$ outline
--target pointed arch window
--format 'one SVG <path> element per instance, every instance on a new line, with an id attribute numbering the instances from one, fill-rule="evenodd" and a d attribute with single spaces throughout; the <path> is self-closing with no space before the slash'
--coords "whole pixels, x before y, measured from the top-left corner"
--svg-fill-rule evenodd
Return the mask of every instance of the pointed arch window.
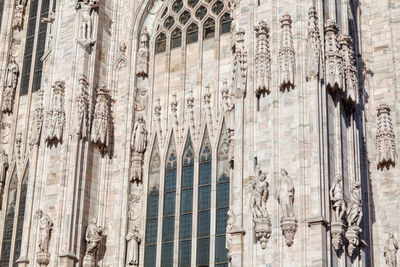
<path id="1" fill-rule="evenodd" d="M 223 127 L 221 138 L 218 148 L 217 178 L 217 182 L 216 189 L 217 193 L 216 200 L 216 219 L 215 260 L 216 266 L 227 266 L 228 263 L 226 245 L 226 227 L 228 218 L 227 213 L 229 208 L 230 188 L 230 169 L 228 155 L 228 147 L 229 147 L 226 129 L 226 127 Z"/>
<path id="2" fill-rule="evenodd" d="M 198 183 L 198 217 L 197 230 L 197 266 L 208 266 L 209 262 L 210 246 L 210 227 L 211 205 L 211 188 L 212 160 L 211 145 L 206 128 L 206 132 L 201 149 L 200 156 L 199 174 Z"/>
<path id="3" fill-rule="evenodd" d="M 215 35 L 215 22 L 212 18 L 208 18 L 205 22 L 204 24 L 204 28 L 203 39 L 213 38 Z"/>
<path id="4" fill-rule="evenodd" d="M 162 265 L 166 267 L 173 266 L 174 244 L 175 215 L 176 191 L 177 165 L 176 149 L 175 148 L 174 136 L 172 134 L 170 145 L 168 149 L 167 159 L 165 171 L 164 184 L 164 199 L 162 229 L 162 244 L 161 259 Z"/>
<path id="5" fill-rule="evenodd" d="M 220 34 L 229 33 L 231 30 L 231 25 L 232 21 L 231 17 L 229 13 L 225 13 L 221 18 L 220 23 Z"/>
<path id="6" fill-rule="evenodd" d="M 194 168 L 194 155 L 192 143 L 190 133 L 189 134 L 185 147 L 183 158 L 182 170 L 181 191 L 180 219 L 179 236 L 179 266 L 185 267 L 187 266 L 191 266 L 191 258 L 192 228 L 193 206 L 193 190 Z"/>
<path id="7" fill-rule="evenodd" d="M 171 49 L 179 47 L 182 45 L 182 32 L 180 28 L 177 28 L 172 32 L 171 37 Z"/>
<path id="8" fill-rule="evenodd" d="M 149 171 L 149 182 L 148 186 L 147 207 L 146 225 L 145 250 L 145 266 L 154 267 L 156 266 L 156 259 L 157 245 L 158 221 L 159 193 L 160 185 L 160 155 L 159 153 L 157 137 L 156 137 L 154 142 Z"/>
<path id="9" fill-rule="evenodd" d="M 187 31 L 187 35 L 186 40 L 187 40 L 187 44 L 194 43 L 198 41 L 198 28 L 197 24 L 193 23 L 188 27 Z"/>
<path id="10" fill-rule="evenodd" d="M 161 53 L 166 51 L 166 35 L 164 33 L 160 33 L 157 37 L 156 39 L 155 50 L 156 53 Z"/>

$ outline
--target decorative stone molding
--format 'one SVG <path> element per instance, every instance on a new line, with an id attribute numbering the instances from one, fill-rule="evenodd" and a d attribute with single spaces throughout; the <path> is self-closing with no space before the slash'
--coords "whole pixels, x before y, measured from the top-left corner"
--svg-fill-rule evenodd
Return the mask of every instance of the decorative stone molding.
<path id="1" fill-rule="evenodd" d="M 343 64 L 344 76 L 346 88 L 346 99 L 353 103 L 357 102 L 358 92 L 358 85 L 357 72 L 354 54 L 353 43 L 352 38 L 348 35 L 343 35 L 343 34 L 339 36 L 339 41 L 343 60 Z"/>
<path id="2" fill-rule="evenodd" d="M 270 86 L 271 80 L 271 62 L 269 44 L 269 29 L 265 21 L 261 20 L 259 23 L 259 25 L 254 27 L 256 34 L 256 40 L 255 63 L 255 77 L 256 87 L 255 92 L 257 97 L 260 97 L 261 95 L 265 96 L 265 94 L 270 94 L 271 90 Z"/>
<path id="3" fill-rule="evenodd" d="M 295 80 L 295 54 L 293 41 L 291 29 L 292 25 L 292 20 L 290 14 L 284 14 L 280 20 L 281 24 L 281 34 L 282 36 L 280 41 L 279 58 L 279 82 L 280 90 L 283 91 L 293 89 L 295 86 L 294 78 Z"/>
<path id="4" fill-rule="evenodd" d="M 308 14 L 309 18 L 308 23 L 308 34 L 307 38 L 306 59 L 306 77 L 307 81 L 316 80 L 320 77 L 321 59 L 321 42 L 320 33 L 318 25 L 318 21 L 317 12 L 315 7 L 310 7 Z"/>
<path id="5" fill-rule="evenodd" d="M 384 250 L 384 255 L 385 261 L 387 266 L 392 267 L 397 267 L 397 252 L 399 248 L 399 246 L 398 242 L 395 238 L 393 233 L 390 233 L 388 238 L 385 243 Z"/>
<path id="6" fill-rule="evenodd" d="M 150 36 L 145 25 L 141 34 L 139 48 L 137 55 L 138 57 L 137 69 L 136 73 L 138 77 L 146 78 L 148 76 L 149 62 L 149 40 Z"/>
<path id="7" fill-rule="evenodd" d="M 50 146 L 54 143 L 61 142 L 62 138 L 65 121 L 64 98 L 65 85 L 64 81 L 59 80 L 55 82 L 55 83 L 52 87 L 52 95 L 51 99 L 50 108 L 46 114 L 46 120 L 45 127 L 47 131 L 46 134 L 46 141 Z"/>
<path id="8" fill-rule="evenodd" d="M 350 256 L 352 256 L 357 248 L 359 247 L 360 241 L 359 234 L 362 230 L 359 226 L 363 215 L 362 208 L 361 185 L 359 181 L 354 181 L 352 187 L 350 191 L 350 206 L 347 215 L 348 229 L 345 235 L 349 243 L 347 249 Z"/>
<path id="9" fill-rule="evenodd" d="M 342 219 L 346 210 L 346 205 L 344 200 L 343 187 L 343 179 L 341 175 L 337 175 L 334 179 L 331 186 L 330 191 L 330 200 L 332 204 L 333 220 L 331 223 L 331 230 L 332 244 L 335 250 L 339 250 L 343 244 L 342 237 L 344 230 L 344 223 Z"/>
<path id="10" fill-rule="evenodd" d="M 44 118 L 44 113 L 43 98 L 44 92 L 41 88 L 38 92 L 38 97 L 35 108 L 33 112 L 32 123 L 32 127 L 31 131 L 29 144 L 32 146 L 40 144 L 40 140 L 42 131 Z"/>
<path id="11" fill-rule="evenodd" d="M 376 137 L 377 143 L 377 169 L 383 169 L 384 167 L 388 168 L 391 166 L 395 166 L 397 154 L 396 151 L 396 147 L 395 136 L 394 132 L 391 117 L 391 113 L 390 115 L 391 110 L 387 104 L 381 104 L 377 110 L 377 133 Z"/>
<path id="12" fill-rule="evenodd" d="M 223 106 L 224 112 L 228 112 L 233 110 L 235 106 L 234 101 L 234 97 L 233 92 L 230 92 L 227 85 L 227 81 L 224 81 L 223 83 L 223 87 L 221 91 L 221 95 Z"/>
<path id="13" fill-rule="evenodd" d="M 89 99 L 88 90 L 89 84 L 86 77 L 83 73 L 79 79 L 78 92 L 75 101 L 76 117 L 75 128 L 75 132 L 78 138 L 86 139 L 88 137 L 89 121 Z"/>
<path id="14" fill-rule="evenodd" d="M 212 116 L 211 103 L 211 95 L 209 86 L 207 86 L 205 90 L 205 92 L 203 96 L 203 99 L 205 107 L 207 119 L 207 125 L 208 125 L 210 130 L 211 130 L 212 135 L 214 135 L 214 124 Z"/>
<path id="15" fill-rule="evenodd" d="M 50 260 L 49 245 L 51 237 L 51 233 L 53 229 L 53 223 L 49 216 L 39 209 L 36 213 L 38 217 L 39 223 L 38 221 L 39 227 L 39 237 L 38 246 L 39 250 L 36 255 L 37 261 L 37 263 L 41 266 L 46 266 L 49 264 Z"/>
<path id="16" fill-rule="evenodd" d="M 77 42 L 86 48 L 95 44 L 95 41 L 93 37 L 94 31 L 94 16 L 93 14 L 95 9 L 98 8 L 99 4 L 98 0 L 77 0 L 75 9 L 78 11 L 79 19 L 79 36 Z"/>
<path id="17" fill-rule="evenodd" d="M 86 250 L 85 255 L 83 259 L 83 267 L 95 267 L 96 265 L 96 255 L 101 242 L 103 238 L 103 227 L 97 225 L 97 220 L 98 219 L 94 218 L 87 228 L 85 237 L 86 243 Z"/>
<path id="18" fill-rule="evenodd" d="M 258 165 L 256 168 L 256 176 L 254 177 L 254 181 L 252 181 L 252 186 L 253 190 L 251 194 L 250 201 L 250 208 L 252 213 L 255 232 L 258 242 L 260 242 L 262 249 L 265 249 L 268 241 L 271 235 L 272 230 L 272 226 L 270 217 L 268 213 L 267 207 L 267 203 L 269 196 L 269 184 L 267 180 L 266 174 L 262 172 L 261 168 Z"/>
<path id="19" fill-rule="evenodd" d="M 12 24 L 12 28 L 21 31 L 23 28 L 24 21 L 25 3 L 23 5 L 22 1 L 16 1 L 16 4 L 14 10 L 14 14 Z M 19 2 L 21 3 L 18 3 Z"/>
<path id="20" fill-rule="evenodd" d="M 338 41 L 338 28 L 334 20 L 327 20 L 325 28 L 325 68 L 326 76 L 325 80 L 326 86 L 331 92 L 343 92 L 343 68 L 342 57 L 339 46 Z"/>
<path id="21" fill-rule="evenodd" d="M 18 65 L 13 57 L 10 57 L 9 62 L 7 66 L 6 73 L 3 86 L 3 98 L 2 109 L 3 113 L 12 113 L 14 104 L 16 89 L 17 88 L 20 71 Z"/>
<path id="22" fill-rule="evenodd" d="M 248 70 L 247 61 L 247 51 L 244 44 L 244 37 L 245 33 L 244 29 L 239 29 L 235 34 L 235 44 L 233 47 L 233 60 L 232 83 L 232 91 L 237 99 L 242 98 L 246 95 L 247 81 L 247 68 Z"/>
<path id="23" fill-rule="evenodd" d="M 282 216 L 280 222 L 282 233 L 284 235 L 286 244 L 290 247 L 293 243 L 295 234 L 297 230 L 297 220 L 294 214 L 294 205 L 295 189 L 292 180 L 285 169 L 281 169 L 281 176 L 279 180 L 278 188 L 277 193 L 277 199 L 282 211 Z"/>
<path id="24" fill-rule="evenodd" d="M 97 89 L 97 96 L 94 111 L 92 118 L 91 141 L 102 153 L 105 153 L 109 146 L 111 135 L 112 128 L 111 121 L 111 101 L 109 91 L 105 86 L 99 86 Z"/>
<path id="25" fill-rule="evenodd" d="M 140 183 L 142 182 L 142 169 L 144 154 L 146 150 L 147 146 L 147 131 L 145 122 L 142 114 L 139 114 L 136 120 L 132 134 L 131 143 L 131 151 L 132 155 L 131 160 L 131 172 L 130 181 Z"/>

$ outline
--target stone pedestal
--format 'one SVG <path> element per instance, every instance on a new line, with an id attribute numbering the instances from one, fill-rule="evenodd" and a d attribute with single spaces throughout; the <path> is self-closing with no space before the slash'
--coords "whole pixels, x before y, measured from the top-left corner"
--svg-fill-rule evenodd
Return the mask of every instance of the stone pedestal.
<path id="1" fill-rule="evenodd" d="M 86 255 L 83 259 L 82 267 L 95 267 L 96 264 L 95 257 L 90 255 Z"/>
<path id="2" fill-rule="evenodd" d="M 285 241 L 288 247 L 292 246 L 292 245 L 294 241 L 294 237 L 297 230 L 297 219 L 294 217 L 282 217 L 280 221 L 280 225 L 282 232 L 285 238 Z"/>
<path id="3" fill-rule="evenodd" d="M 357 248 L 359 247 L 360 242 L 359 237 L 359 233 L 363 230 L 357 226 L 350 226 L 345 235 L 348 242 L 349 243 L 347 249 L 349 256 L 352 256 Z"/>
<path id="4" fill-rule="evenodd" d="M 38 252 L 37 255 L 37 263 L 41 266 L 47 266 L 49 264 L 50 260 L 50 254 L 45 252 Z"/>
<path id="5" fill-rule="evenodd" d="M 331 225 L 331 231 L 332 245 L 337 252 L 341 247 L 343 243 L 342 234 L 343 236 L 344 230 L 344 225 L 342 221 L 338 221 L 340 222 L 332 222 Z"/>
<path id="6" fill-rule="evenodd" d="M 253 219 L 253 221 L 255 225 L 255 231 L 258 242 L 260 242 L 262 249 L 265 249 L 269 239 L 271 235 L 272 229 L 271 230 L 272 227 L 271 222 L 269 217 L 265 218 L 259 218 Z"/>

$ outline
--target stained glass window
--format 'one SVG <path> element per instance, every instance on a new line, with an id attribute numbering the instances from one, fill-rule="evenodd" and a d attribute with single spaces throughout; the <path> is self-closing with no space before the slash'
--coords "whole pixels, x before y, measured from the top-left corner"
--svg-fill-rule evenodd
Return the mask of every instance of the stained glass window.
<path id="1" fill-rule="evenodd" d="M 161 53 L 166 51 L 166 37 L 164 33 L 160 33 L 157 37 L 156 39 L 155 52 L 157 53 Z"/>
<path id="2" fill-rule="evenodd" d="M 7 203 L 5 219 L 3 237 L 1 251 L 0 266 L 9 266 L 10 258 L 12 254 L 11 248 L 13 235 L 16 206 L 17 194 L 18 180 L 15 174 L 10 182 L 8 193 L 8 199 Z"/>
<path id="3" fill-rule="evenodd" d="M 163 209 L 162 236 L 162 245 L 161 258 L 162 266 L 168 267 L 173 266 L 173 255 L 174 241 L 175 219 L 175 206 L 176 198 L 175 200 L 176 188 L 177 163 L 176 153 L 174 139 L 172 135 L 170 145 L 168 150 L 164 181 L 164 205 Z"/>
<path id="4" fill-rule="evenodd" d="M 209 18 L 205 21 L 204 26 L 204 30 L 203 39 L 206 39 L 211 38 L 215 36 L 215 21 L 213 19 Z"/>
<path id="5" fill-rule="evenodd" d="M 217 189 L 216 204 L 216 228 L 215 251 L 215 260 L 216 266 L 228 266 L 227 254 L 225 237 L 226 233 L 226 228 L 228 216 L 227 217 L 227 212 L 229 208 L 230 186 L 230 168 L 228 160 L 228 140 L 226 131 L 226 127 L 223 127 L 221 138 L 218 148 L 218 155 L 217 178 L 217 184 L 216 191 Z"/>
<path id="6" fill-rule="evenodd" d="M 231 31 L 231 26 L 232 20 L 229 13 L 225 13 L 221 18 L 220 23 L 220 32 L 221 34 L 228 33 Z"/>
<path id="7" fill-rule="evenodd" d="M 158 212 L 160 176 L 160 156 L 159 154 L 157 136 L 154 142 L 149 171 L 149 180 L 147 202 L 146 230 L 145 247 L 145 266 L 154 267 L 156 266 L 156 254 L 157 244 Z"/>
<path id="8" fill-rule="evenodd" d="M 179 241 L 180 239 L 179 248 L 179 266 L 184 267 L 191 266 L 191 248 L 192 226 L 193 198 L 193 190 L 194 168 L 194 155 L 192 143 L 190 133 L 189 134 L 185 147 L 183 158 L 182 174 L 181 187 L 181 199 L 180 214 Z"/>
<path id="9" fill-rule="evenodd" d="M 206 130 L 206 134 L 204 138 L 200 154 L 200 163 L 198 183 L 198 208 L 197 251 L 197 266 L 208 266 L 209 262 L 210 244 L 210 220 L 211 198 L 211 163 L 212 159 L 211 146 L 209 138 Z"/>
<path id="10" fill-rule="evenodd" d="M 181 29 L 177 28 L 172 32 L 171 39 L 171 49 L 176 48 L 181 46 L 182 42 L 182 33 Z"/>

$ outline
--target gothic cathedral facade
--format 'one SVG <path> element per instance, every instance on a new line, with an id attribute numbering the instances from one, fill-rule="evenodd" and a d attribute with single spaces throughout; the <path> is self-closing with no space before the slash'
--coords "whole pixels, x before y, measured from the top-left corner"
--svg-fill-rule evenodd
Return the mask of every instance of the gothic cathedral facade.
<path id="1" fill-rule="evenodd" d="M 0 267 L 96 267 L 138 266 L 143 267 L 260 267 L 327 266 L 332 267 L 397 266 L 400 232 L 400 165 L 397 152 L 400 134 L 400 3 L 394 0 L 0 0 Z"/>

